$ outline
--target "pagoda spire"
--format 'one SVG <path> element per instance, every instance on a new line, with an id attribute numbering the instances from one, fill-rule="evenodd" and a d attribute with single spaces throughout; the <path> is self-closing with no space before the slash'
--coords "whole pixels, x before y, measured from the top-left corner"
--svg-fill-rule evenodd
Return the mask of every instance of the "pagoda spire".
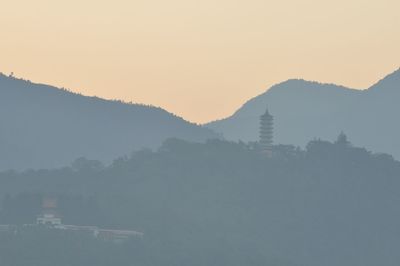
<path id="1" fill-rule="evenodd" d="M 267 108 L 264 114 L 260 116 L 260 125 L 259 132 L 261 151 L 270 154 L 272 150 L 273 138 L 273 116 L 269 113 L 268 108 Z"/>

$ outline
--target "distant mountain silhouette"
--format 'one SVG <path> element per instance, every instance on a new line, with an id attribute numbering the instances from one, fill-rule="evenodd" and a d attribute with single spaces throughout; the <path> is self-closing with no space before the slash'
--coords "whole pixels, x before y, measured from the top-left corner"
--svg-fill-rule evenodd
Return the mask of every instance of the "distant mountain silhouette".
<path id="1" fill-rule="evenodd" d="M 400 159 L 400 123 L 398 122 L 400 111 L 400 68 L 366 90 L 357 90 L 331 84 L 324 84 L 300 80 L 289 80 L 274 86 L 264 93 L 250 100 L 230 117 L 209 123 L 206 126 L 222 134 L 227 140 L 234 140 L 253 141 L 258 140 L 258 134 L 259 116 L 264 112 L 267 105 L 275 120 L 275 130 L 274 135 L 275 143 L 290 144 L 304 146 L 310 138 L 319 138 L 329 140 L 333 140 L 338 133 L 343 131 L 350 137 L 355 145 L 365 147 L 375 152 L 383 152 L 391 154 Z"/>
<path id="2" fill-rule="evenodd" d="M 9 169 L 44 168 L 58 167 L 69 164 L 75 159 L 82 156 L 107 162 L 123 154 L 127 154 L 136 149 L 147 148 L 157 148 L 166 138 L 175 137 L 193 141 L 203 141 L 217 136 L 212 130 L 190 123 L 160 108 L 135 104 L 129 104 L 116 101 L 109 101 L 94 97 L 87 97 L 50 86 L 33 83 L 0 74 L 0 170 Z"/>

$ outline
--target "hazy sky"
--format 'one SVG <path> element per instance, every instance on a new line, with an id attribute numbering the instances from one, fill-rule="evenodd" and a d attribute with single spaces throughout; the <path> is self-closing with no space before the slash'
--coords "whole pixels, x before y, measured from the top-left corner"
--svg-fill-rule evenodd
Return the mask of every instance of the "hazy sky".
<path id="1" fill-rule="evenodd" d="M 365 88 L 400 66 L 400 0 L 392 0 L 219 0 L 115 0 L 111 1 L 91 0 L 0 0 L 0 71 L 7 74 L 13 71 L 17 77 L 68 88 L 84 94 L 156 105 L 162 107 L 191 121 L 203 122 L 228 116 L 250 98 L 262 93 L 273 84 L 291 78 L 300 78 L 336 83 L 356 88 Z"/>

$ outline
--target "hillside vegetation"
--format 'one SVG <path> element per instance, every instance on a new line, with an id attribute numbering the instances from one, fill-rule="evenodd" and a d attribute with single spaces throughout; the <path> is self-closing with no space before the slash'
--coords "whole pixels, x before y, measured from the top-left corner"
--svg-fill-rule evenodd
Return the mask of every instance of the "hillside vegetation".
<path id="1" fill-rule="evenodd" d="M 123 252 L 114 265 L 262 265 L 355 266 L 398 265 L 400 258 L 397 248 L 400 244 L 398 235 L 400 195 L 400 163 L 388 155 L 372 153 L 362 148 L 353 147 L 342 134 L 335 143 L 318 140 L 310 141 L 305 150 L 289 146 L 274 146 L 273 157 L 267 157 L 259 152 L 257 143 L 238 143 L 214 140 L 202 144 L 173 139 L 166 141 L 158 151 L 143 150 L 116 160 L 106 168 L 98 162 L 81 158 L 70 167 L 53 170 L 28 171 L 21 173 L 8 171 L 0 174 L 0 193 L 4 199 L 0 223 L 10 223 L 21 224 L 34 222 L 36 213 L 40 210 L 40 198 L 44 195 L 56 195 L 59 200 L 59 208 L 65 223 L 137 230 L 146 233 L 142 241 L 127 243 L 117 252 Z M 66 249 L 66 254 L 77 252 L 72 265 L 86 265 L 79 250 L 74 250 L 70 239 L 64 243 L 59 243 L 50 249 Z M 52 253 L 38 257 L 28 252 L 24 258 L 31 261 L 31 265 L 51 265 L 44 262 L 54 260 Z M 9 242 L 22 253 L 30 246 L 22 236 Z M 3 237 L 0 241 L 0 253 L 10 249 Z M 18 261 L 22 259 L 16 254 L 7 252 L 8 259 Z M 47 249 L 46 244 L 35 243 L 35 249 Z M 26 265 L 21 262 L 12 265 Z"/>

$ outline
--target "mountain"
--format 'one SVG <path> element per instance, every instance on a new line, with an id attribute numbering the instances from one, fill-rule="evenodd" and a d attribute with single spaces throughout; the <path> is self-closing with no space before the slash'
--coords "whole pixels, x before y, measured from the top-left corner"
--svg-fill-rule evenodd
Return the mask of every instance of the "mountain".
<path id="1" fill-rule="evenodd" d="M 106 162 L 137 149 L 146 148 L 157 148 L 166 138 L 175 137 L 193 141 L 202 141 L 218 137 L 212 130 L 188 122 L 160 108 L 142 105 L 125 103 L 100 99 L 95 97 L 87 97 L 50 86 L 32 83 L 28 81 L 7 76 L 0 74 L 0 169 L 52 168 L 67 165 L 79 157 L 85 157 Z"/>
<path id="2" fill-rule="evenodd" d="M 365 147 L 373 151 L 389 153 L 400 159 L 400 124 L 396 122 L 400 113 L 400 69 L 386 77 L 368 89 L 364 90 L 357 90 L 331 84 L 324 84 L 302 80 L 291 80 L 275 85 L 264 93 L 248 101 L 236 112 L 228 118 L 206 124 L 207 127 L 221 133 L 227 140 L 257 141 L 258 137 L 259 116 L 268 108 L 275 120 L 275 128 L 274 135 L 275 143 L 292 144 L 304 146 L 310 138 L 318 138 L 332 140 L 342 131 L 346 133 L 355 145 Z"/>

